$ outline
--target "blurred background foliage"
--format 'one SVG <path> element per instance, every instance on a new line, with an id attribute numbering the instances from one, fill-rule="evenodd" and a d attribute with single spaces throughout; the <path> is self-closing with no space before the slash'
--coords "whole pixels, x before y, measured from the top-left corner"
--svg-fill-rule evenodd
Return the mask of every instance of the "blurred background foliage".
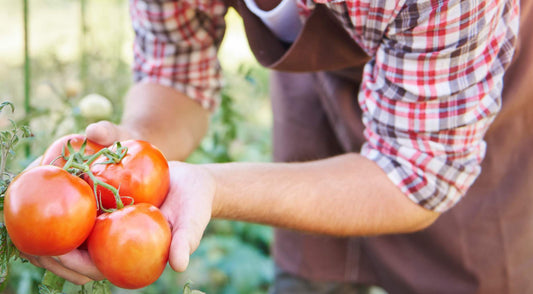
<path id="1" fill-rule="evenodd" d="M 127 0 L 56 0 L 24 1 L 0 0 L 0 101 L 12 101 L 16 108 L 15 114 L 0 116 L 0 127 L 7 127 L 8 118 L 29 126 L 34 136 L 24 143 L 10 162 L 9 169 L 16 174 L 42 153 L 53 140 L 68 133 L 82 133 L 86 125 L 96 120 L 84 114 L 80 104 L 88 94 L 100 94 L 111 101 L 112 111 L 104 119 L 119 122 L 124 96 L 132 82 L 130 69 L 132 57 L 131 51 L 133 35 L 130 25 Z M 227 16 L 228 29 L 219 55 L 226 81 L 220 106 L 213 114 L 211 130 L 199 149 L 188 160 L 193 163 L 242 161 L 270 161 L 270 132 L 271 118 L 268 97 L 268 73 L 256 63 L 250 52 L 243 35 L 241 19 L 231 9 Z M 208 227 L 201 245 L 192 257 L 187 272 L 178 274 L 168 268 L 157 282 L 146 288 L 134 291 L 113 288 L 112 293 L 181 293 L 185 284 L 190 280 L 191 288 L 210 293 L 266 293 L 273 276 L 272 261 L 270 257 L 271 228 L 259 225 L 215 219 Z M 36 293 L 43 271 L 27 263 L 15 262 L 10 269 L 9 281 L 2 293 Z M 24 47 L 24 24 L 28 30 L 29 68 L 25 68 Z M 78 293 L 79 287 L 66 283 L 64 293 Z M 27 21 L 24 21 L 24 2 L 28 5 Z M 28 94 L 30 105 L 24 105 L 25 90 Z M 29 87 L 25 86 L 25 72 L 29 77 Z"/>

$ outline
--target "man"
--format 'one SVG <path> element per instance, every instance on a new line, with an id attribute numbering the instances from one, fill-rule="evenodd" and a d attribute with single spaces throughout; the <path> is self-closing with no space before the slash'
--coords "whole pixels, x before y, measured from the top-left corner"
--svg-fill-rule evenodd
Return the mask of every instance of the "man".
<path id="1" fill-rule="evenodd" d="M 518 37 L 518 2 L 513 0 L 497 1 L 333 1 L 255 1 L 210 1 L 131 1 L 131 13 L 136 34 L 134 67 L 137 83 L 128 94 L 122 123 L 118 127 L 105 121 L 87 127 L 86 136 L 102 144 L 129 138 L 142 138 L 161 148 L 170 160 L 183 160 L 197 146 L 207 129 L 209 113 L 216 103 L 214 99 L 220 87 L 216 50 L 223 36 L 225 11 L 230 4 L 242 15 L 250 45 L 260 63 L 274 69 L 271 80 L 274 117 L 274 158 L 277 164 L 232 163 L 195 166 L 171 161 L 172 187 L 161 209 L 174 229 L 169 264 L 178 272 L 186 269 L 189 255 L 194 251 L 211 216 L 277 226 L 274 249 L 277 272 L 273 293 L 356 293 L 361 285 L 379 285 L 391 293 L 527 293 L 533 291 L 533 283 L 526 277 L 527 267 L 533 260 L 532 208 L 528 191 L 531 187 L 531 130 L 526 127 L 532 102 L 527 92 L 528 66 L 528 61 L 530 41 L 524 33 L 518 38 L 521 48 L 509 69 Z M 103 278 L 83 252 L 76 251 L 57 258 L 32 258 L 33 263 L 50 269 L 76 283 Z M 269 23 L 269 16 L 288 2 L 294 3 L 301 26 L 289 28 L 297 33 L 285 36 L 279 22 Z M 531 6 L 522 4 L 522 22 L 526 22 Z"/>

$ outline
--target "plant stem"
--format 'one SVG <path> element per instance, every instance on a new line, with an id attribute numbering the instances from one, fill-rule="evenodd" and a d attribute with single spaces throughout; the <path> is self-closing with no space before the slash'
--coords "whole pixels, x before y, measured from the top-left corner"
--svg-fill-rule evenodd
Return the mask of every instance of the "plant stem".
<path id="1" fill-rule="evenodd" d="M 16 136 L 17 136 L 16 132 L 16 128 L 11 135 L 11 139 L 10 137 L 9 143 L 3 144 L 2 143 L 2 148 L 0 162 L 0 179 L 2 182 L 6 180 L 4 175 L 8 175 L 6 168 L 7 161 L 9 154 L 9 152 L 12 148 L 15 143 Z"/>
<path id="2" fill-rule="evenodd" d="M 86 0 L 81 0 L 80 3 L 80 48 L 81 46 L 80 55 L 81 64 L 80 67 L 80 79 L 82 83 L 84 92 L 86 90 L 87 86 L 88 69 L 87 38 L 88 31 L 87 18 L 87 5 Z"/>
<path id="3" fill-rule="evenodd" d="M 29 115 L 31 110 L 30 106 L 31 74 L 29 46 L 29 5 L 28 0 L 23 0 L 24 34 L 24 107 L 25 115 Z M 30 152 L 30 145 L 26 143 L 25 148 L 25 156 L 29 158 Z"/>
<path id="4" fill-rule="evenodd" d="M 7 159 L 9 149 L 6 148 L 1 151 L 0 160 L 0 181 L 4 182 L 5 171 Z"/>
<path id="5" fill-rule="evenodd" d="M 108 148 L 104 148 L 100 150 L 96 153 L 94 154 L 86 161 L 87 165 L 89 165 L 93 163 L 98 157 L 102 156 L 102 155 L 107 157 L 109 159 L 113 161 L 111 162 L 116 164 L 118 163 L 123 159 L 127 152 L 127 147 L 122 147 L 119 142 L 118 144 L 117 142 L 117 150 L 118 154 L 109 150 Z"/>
<path id="6" fill-rule="evenodd" d="M 89 156 L 83 155 L 87 142 L 85 141 L 78 152 L 71 146 L 69 141 L 67 144 L 69 155 L 65 157 L 65 149 L 62 153 L 63 158 L 67 160 L 63 167 L 64 170 L 73 174 L 83 173 L 89 176 L 93 183 L 93 189 L 95 198 L 99 208 L 105 212 L 113 211 L 103 207 L 101 200 L 98 194 L 97 186 L 101 186 L 111 191 L 115 199 L 117 209 L 120 209 L 124 207 L 121 197 L 117 188 L 97 178 L 91 171 L 90 167 L 100 156 L 104 156 L 109 160 L 101 163 L 104 164 L 116 164 L 120 162 L 127 153 L 127 147 L 122 147 L 118 141 L 116 144 L 116 151 L 112 151 L 108 148 L 104 148 Z M 133 199 L 131 199 L 131 204 L 133 204 Z M 73 168 L 76 171 L 72 171 Z"/>
<path id="7" fill-rule="evenodd" d="M 82 164 L 73 161 L 74 156 L 69 156 L 68 162 L 64 165 L 63 169 L 67 170 L 71 168 L 77 169 L 83 172 L 89 176 L 95 186 L 101 186 L 111 191 L 112 192 L 116 202 L 117 209 L 120 209 L 124 207 L 124 205 L 119 194 L 119 190 L 109 184 L 104 182 L 96 177 L 91 171 L 86 163 Z M 101 210 L 108 212 L 110 211 L 102 206 L 96 194 L 98 190 L 94 189 L 95 196 Z M 104 150 L 106 149 L 101 149 Z"/>
<path id="8" fill-rule="evenodd" d="M 95 153 L 96 154 L 91 155 L 87 161 L 86 164 L 90 166 L 96 159 L 105 153 L 109 151 L 107 148 L 104 148 Z"/>
<path id="9" fill-rule="evenodd" d="M 116 206 L 118 210 L 124 207 L 124 205 L 119 194 L 118 189 L 102 181 L 95 177 L 93 173 L 89 170 L 87 174 L 96 185 L 99 185 L 111 191 L 112 192 L 116 202 Z M 100 209 L 106 212 L 107 212 L 111 211 L 107 209 L 100 205 Z M 96 193 L 96 188 L 95 190 L 95 195 Z M 98 202 L 100 202 L 99 199 Z"/>

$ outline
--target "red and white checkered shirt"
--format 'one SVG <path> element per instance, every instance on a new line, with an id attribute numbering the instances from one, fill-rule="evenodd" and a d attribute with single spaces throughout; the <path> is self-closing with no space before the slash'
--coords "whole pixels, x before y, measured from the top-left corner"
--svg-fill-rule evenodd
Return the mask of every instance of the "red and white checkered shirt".
<path id="1" fill-rule="evenodd" d="M 519 0 L 470 1 L 454 0 L 360 0 L 355 1 L 297 0 L 303 22 L 316 3 L 325 3 L 338 18 L 354 39 L 372 59 L 365 67 L 359 97 L 367 141 L 360 153 L 376 162 L 396 185 L 413 201 L 428 209 L 443 212 L 455 205 L 466 192 L 480 172 L 480 164 L 485 154 L 486 145 L 482 138 L 500 109 L 504 70 L 511 61 L 518 30 Z M 217 49 L 223 37 L 225 6 L 221 0 L 142 1 L 130 0 L 133 24 L 136 34 L 134 72 L 137 81 L 150 81 L 174 87 L 211 110 L 214 106 L 221 87 L 221 73 L 217 58 Z"/>

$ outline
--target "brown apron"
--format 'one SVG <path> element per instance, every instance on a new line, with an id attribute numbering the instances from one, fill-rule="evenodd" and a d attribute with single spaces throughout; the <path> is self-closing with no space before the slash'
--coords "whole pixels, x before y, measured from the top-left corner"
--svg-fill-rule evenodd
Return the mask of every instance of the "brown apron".
<path id="1" fill-rule="evenodd" d="M 444 214 L 429 228 L 417 233 L 371 237 L 340 238 L 314 235 L 276 228 L 273 254 L 277 265 L 286 271 L 311 280 L 365 283 L 381 286 L 390 293 L 454 293 L 498 293 L 533 293 L 533 226 L 533 94 L 533 51 L 533 38 L 525 34 L 526 29 L 521 29 L 516 55 L 506 75 L 502 110 L 486 135 L 488 150 L 482 165 L 482 174 L 459 204 Z M 364 140 L 361 113 L 357 99 L 363 64 L 369 59 L 324 5 L 317 5 L 296 41 L 290 46 L 279 41 L 245 5 L 242 0 L 228 0 L 228 4 L 236 8 L 243 18 L 250 47 L 261 64 L 273 69 L 271 80 L 271 92 L 274 117 L 274 161 L 302 161 L 323 158 L 348 152 L 358 152 Z M 521 0 L 521 28 L 529 28 L 533 23 L 533 1 Z"/>

